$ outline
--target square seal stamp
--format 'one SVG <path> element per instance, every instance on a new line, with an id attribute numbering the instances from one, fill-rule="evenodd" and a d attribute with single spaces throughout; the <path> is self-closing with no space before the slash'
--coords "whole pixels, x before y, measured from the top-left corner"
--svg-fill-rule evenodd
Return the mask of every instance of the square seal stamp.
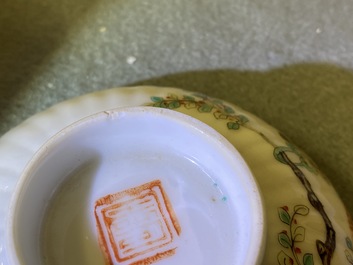
<path id="1" fill-rule="evenodd" d="M 97 224 L 100 245 L 104 253 L 108 263 L 113 265 L 118 264 L 124 265 L 151 264 L 167 257 L 171 256 L 175 253 L 177 246 L 175 239 L 180 235 L 181 229 L 166 193 L 163 189 L 160 179 L 148 183 L 112 194 L 107 195 L 97 200 L 95 206 L 95 216 Z"/>

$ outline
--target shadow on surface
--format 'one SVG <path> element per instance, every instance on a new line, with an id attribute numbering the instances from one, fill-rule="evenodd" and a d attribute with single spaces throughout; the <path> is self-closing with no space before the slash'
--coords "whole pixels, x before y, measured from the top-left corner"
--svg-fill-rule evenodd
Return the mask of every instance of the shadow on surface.
<path id="1" fill-rule="evenodd" d="M 99 169 L 102 165 L 101 154 L 95 150 L 90 148 L 80 147 L 82 152 L 87 157 L 82 157 L 81 164 L 77 164 L 73 172 L 69 173 L 65 180 L 63 181 L 52 196 L 51 201 L 51 206 L 47 211 L 43 221 L 44 223 L 41 233 L 41 252 L 46 264 L 54 264 L 59 261 L 63 264 L 100 264 L 104 263 L 104 258 L 100 250 L 96 237 L 95 224 L 91 222 L 91 215 L 94 210 L 92 203 L 93 191 L 92 186 L 95 184 Z M 85 240 L 85 244 L 82 244 L 82 240 Z"/>
<path id="2" fill-rule="evenodd" d="M 47 1 L 38 0 L 24 1 L 17 1 L 5 0 L 1 1 L 0 24 L 0 89 L 1 93 L 0 104 L 1 108 L 6 108 L 11 102 L 11 98 L 25 88 L 48 58 L 58 49 L 62 46 L 70 29 L 81 19 L 94 4 L 96 0 L 87 1 L 83 0 L 74 1 L 64 0 L 56 1 L 55 4 Z"/>
<path id="3" fill-rule="evenodd" d="M 353 110 L 353 72 L 336 66 L 325 64 L 299 64 L 262 72 L 242 71 L 227 69 L 223 70 L 187 72 L 164 76 L 138 82 L 132 85 L 150 85 L 178 87 L 197 91 L 232 102 L 260 117 L 281 131 L 290 139 L 312 157 L 319 167 L 330 179 L 340 194 L 352 214 L 353 212 L 353 203 L 351 196 L 353 189 L 353 151 L 353 142 L 352 138 L 353 122 L 352 116 Z"/>

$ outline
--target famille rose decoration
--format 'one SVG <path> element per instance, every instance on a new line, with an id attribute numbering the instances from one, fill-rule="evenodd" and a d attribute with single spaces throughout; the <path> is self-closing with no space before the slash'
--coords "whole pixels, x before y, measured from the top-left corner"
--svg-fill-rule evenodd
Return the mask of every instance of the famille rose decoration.
<path id="1" fill-rule="evenodd" d="M 29 148 L 26 142 L 18 144 L 26 147 L 23 160 L 11 163 L 0 163 L 0 173 L 5 171 L 4 184 L 11 190 L 0 207 L 10 213 L 1 219 L 0 234 L 0 263 L 5 265 L 36 264 L 100 264 L 104 265 L 153 264 L 227 264 L 330 265 L 353 264 L 353 224 L 350 216 L 330 182 L 302 151 L 275 129 L 260 119 L 231 103 L 194 92 L 172 88 L 150 87 L 127 87 L 100 91 L 63 102 L 31 118 L 22 125 L 12 130 L 0 140 L 0 155 L 5 152 L 11 158 L 16 158 L 20 148 L 9 148 L 9 143 L 15 139 L 34 142 Z"/>

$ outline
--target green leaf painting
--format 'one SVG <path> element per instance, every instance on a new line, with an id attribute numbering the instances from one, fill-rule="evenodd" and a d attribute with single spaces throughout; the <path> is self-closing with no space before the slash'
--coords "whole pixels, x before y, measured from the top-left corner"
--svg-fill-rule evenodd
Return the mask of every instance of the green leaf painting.
<path id="1" fill-rule="evenodd" d="M 161 97 L 152 96 L 151 99 L 152 101 L 158 103 L 158 102 L 162 102 L 164 99 Z"/>
<path id="2" fill-rule="evenodd" d="M 177 94 L 168 94 L 166 97 L 154 96 L 151 97 L 152 104 L 151 105 L 155 107 L 165 108 L 172 109 L 177 109 L 183 106 L 187 109 L 195 109 L 201 113 L 212 113 L 214 117 L 218 120 L 223 120 L 227 121 L 227 128 L 231 130 L 238 130 L 241 126 L 249 121 L 247 117 L 243 115 L 237 115 L 232 107 L 225 104 L 222 100 L 210 98 L 202 94 L 196 93 L 195 94 L 178 96 Z"/>
<path id="3" fill-rule="evenodd" d="M 304 205 L 296 205 L 293 207 L 292 215 L 288 206 L 283 206 L 278 208 L 278 216 L 282 223 L 286 225 L 286 229 L 278 233 L 278 241 L 281 246 L 287 250 L 279 252 L 277 258 L 280 265 L 286 264 L 305 265 L 314 265 L 313 255 L 310 253 L 303 253 L 302 248 L 298 245 L 305 241 L 305 227 L 298 224 L 300 218 L 309 214 L 309 208 Z"/>
<path id="4" fill-rule="evenodd" d="M 345 242 L 346 240 L 346 245 L 348 249 L 345 250 L 345 254 L 348 262 L 351 264 L 353 264 L 353 247 L 352 240 L 348 237 L 346 237 Z"/>
<path id="5" fill-rule="evenodd" d="M 202 103 L 199 107 L 198 109 L 200 112 L 207 113 L 211 112 L 213 108 L 213 106 L 205 103 Z"/>
<path id="6" fill-rule="evenodd" d="M 238 123 L 234 122 L 228 122 L 227 125 L 228 129 L 235 130 L 239 129 L 240 125 Z"/>
<path id="7" fill-rule="evenodd" d="M 278 238 L 279 242 L 283 247 L 287 248 L 291 248 L 292 244 L 291 241 L 286 232 L 282 232 L 278 234 Z"/>
<path id="8" fill-rule="evenodd" d="M 303 265 L 313 265 L 314 263 L 313 256 L 312 254 L 308 254 L 308 253 L 304 255 L 303 258 Z"/>
<path id="9" fill-rule="evenodd" d="M 278 212 L 280 220 L 284 223 L 288 225 L 290 225 L 291 219 L 290 215 L 289 214 L 284 207 L 280 207 L 279 209 L 278 207 Z"/>
<path id="10" fill-rule="evenodd" d="M 180 107 L 180 105 L 179 101 L 175 100 L 173 101 L 172 101 L 168 104 L 168 108 L 171 109 L 175 109 Z"/>
<path id="11" fill-rule="evenodd" d="M 352 240 L 348 237 L 346 237 L 346 244 L 349 249 L 353 251 L 353 247 Z"/>

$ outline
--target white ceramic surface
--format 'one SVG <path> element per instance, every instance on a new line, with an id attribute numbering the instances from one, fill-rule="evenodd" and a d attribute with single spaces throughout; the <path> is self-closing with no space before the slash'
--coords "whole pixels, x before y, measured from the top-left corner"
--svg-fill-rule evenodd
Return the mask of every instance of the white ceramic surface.
<path id="1" fill-rule="evenodd" d="M 6 248 L 10 264 L 45 264 L 74 264 L 129 264 L 154 259 L 160 264 L 253 264 L 259 264 L 262 258 L 264 235 L 264 223 L 262 203 L 255 181 L 241 156 L 231 144 L 215 130 L 191 117 L 171 110 L 149 107 L 136 107 L 105 111 L 82 120 L 61 131 L 46 143 L 36 154 L 24 171 L 14 195 L 8 218 Z M 143 185 L 145 196 L 126 195 L 124 191 Z M 94 206 L 103 198 L 115 196 L 118 192 L 119 202 Z M 44 222 L 45 232 L 41 234 L 43 213 L 48 206 L 50 216 Z M 164 211 L 156 214 L 156 209 L 149 210 L 160 193 L 157 208 L 165 207 Z M 99 241 L 105 251 L 107 263 L 99 250 Z M 97 224 L 103 231 L 100 238 L 97 232 Z M 107 219 L 114 218 L 114 223 L 107 226 Z M 115 243 L 112 243 L 109 232 L 114 234 Z M 161 259 L 163 253 L 168 253 L 169 257 Z M 52 196 L 55 203 L 47 203 Z M 161 220 L 167 220 L 161 229 Z M 65 185 L 59 186 L 65 178 Z M 121 210 L 116 213 L 117 204 Z M 148 193 L 157 194 L 155 198 Z M 145 240 L 141 235 L 147 235 Z M 167 202 L 162 199 L 168 197 Z"/>

